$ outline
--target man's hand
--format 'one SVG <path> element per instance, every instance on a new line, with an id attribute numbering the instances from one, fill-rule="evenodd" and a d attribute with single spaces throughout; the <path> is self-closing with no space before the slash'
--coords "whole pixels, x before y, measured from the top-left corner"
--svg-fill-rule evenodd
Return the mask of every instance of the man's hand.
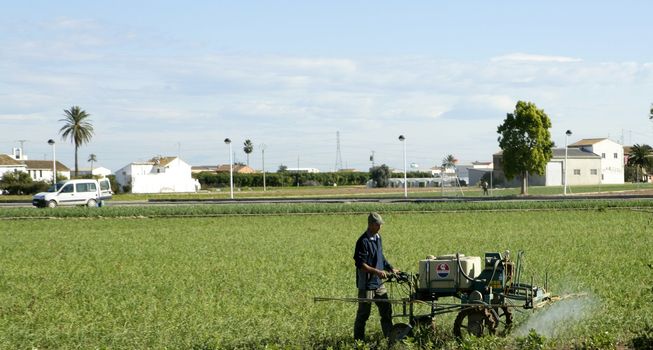
<path id="1" fill-rule="evenodd" d="M 376 274 L 379 278 L 384 279 L 386 279 L 388 277 L 388 273 L 387 272 L 383 270 L 378 270 L 377 268 L 376 273 Z"/>

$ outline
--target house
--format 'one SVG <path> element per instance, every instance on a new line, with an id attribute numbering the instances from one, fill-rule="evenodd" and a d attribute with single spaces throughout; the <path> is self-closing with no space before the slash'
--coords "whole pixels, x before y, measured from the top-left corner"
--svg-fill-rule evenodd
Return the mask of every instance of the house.
<path id="1" fill-rule="evenodd" d="M 86 168 L 80 168 L 78 171 L 78 175 L 81 176 L 91 175 L 101 177 L 107 177 L 107 176 L 112 174 L 111 170 L 107 168 L 99 166 L 100 167 Z"/>
<path id="2" fill-rule="evenodd" d="M 235 164 L 231 167 L 233 168 L 233 173 L 246 174 L 256 173 L 256 170 L 246 165 L 239 164 Z M 225 172 L 229 173 L 231 170 L 231 168 L 229 164 L 221 164 L 223 165 L 218 165 L 215 171 L 219 173 L 221 172 Z"/>
<path id="3" fill-rule="evenodd" d="M 17 160 L 10 156 L 5 154 L 0 154 L 0 179 L 5 173 L 12 172 L 26 171 L 26 165 Z"/>
<path id="4" fill-rule="evenodd" d="M 176 192 L 196 192 L 199 188 L 199 182 L 191 177 L 191 166 L 177 157 L 155 157 L 150 160 L 143 162 L 133 162 L 120 169 L 115 172 L 116 181 L 121 187 L 123 191 L 135 193 L 153 193 Z"/>
<path id="5" fill-rule="evenodd" d="M 51 182 L 53 178 L 53 164 L 52 160 L 22 160 L 21 162 L 26 166 L 25 170 L 31 177 L 35 181 L 42 181 Z M 71 175 L 71 170 L 66 166 L 60 162 L 56 160 L 56 167 L 57 177 L 62 177 L 66 179 L 70 179 Z"/>
<path id="6" fill-rule="evenodd" d="M 600 156 L 601 164 L 599 171 L 602 184 L 624 184 L 624 147 L 618 143 L 606 138 L 594 138 L 590 139 L 583 139 L 567 146 L 570 148 L 575 148 L 591 152 Z"/>

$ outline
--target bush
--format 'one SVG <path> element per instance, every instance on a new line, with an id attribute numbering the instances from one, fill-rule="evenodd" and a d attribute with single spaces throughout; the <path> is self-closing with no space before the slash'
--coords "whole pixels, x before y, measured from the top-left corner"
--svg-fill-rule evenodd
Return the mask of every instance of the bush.
<path id="1" fill-rule="evenodd" d="M 0 188 L 1 188 L 11 195 L 22 195 L 33 194 L 47 190 L 50 184 L 42 181 L 33 181 L 29 174 L 21 171 L 22 172 L 8 172 L 4 174 L 0 180 Z"/>

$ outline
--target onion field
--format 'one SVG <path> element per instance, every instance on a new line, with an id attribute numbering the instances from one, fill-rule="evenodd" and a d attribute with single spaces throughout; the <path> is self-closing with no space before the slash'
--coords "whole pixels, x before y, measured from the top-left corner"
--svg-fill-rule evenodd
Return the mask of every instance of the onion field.
<path id="1" fill-rule="evenodd" d="M 53 349 L 80 348 L 135 349 L 328 348 L 385 347 L 375 308 L 368 324 L 369 345 L 354 344 L 352 330 L 357 305 L 343 302 L 313 302 L 313 296 L 352 297 L 356 295 L 352 254 L 355 241 L 365 228 L 366 214 L 344 210 L 337 216 L 327 212 L 311 215 L 287 214 L 174 217 L 67 215 L 62 217 L 9 219 L 0 220 L 0 349 Z M 545 273 L 549 274 L 549 290 L 556 294 L 583 293 L 541 310 L 516 314 L 517 327 L 506 337 L 457 342 L 451 332 L 454 313 L 436 319 L 437 337 L 418 346 L 449 349 L 516 348 L 650 348 L 653 344 L 653 236 L 653 213 L 650 209 L 606 208 L 589 209 L 480 211 L 474 210 L 413 212 L 408 210 L 392 211 L 389 207 L 371 204 L 364 210 L 379 210 L 387 223 L 382 228 L 385 253 L 396 268 L 417 273 L 418 261 L 429 255 L 456 253 L 483 256 L 484 252 L 525 251 L 525 276 L 533 276 L 536 284 L 543 284 Z M 395 297 L 402 297 L 398 288 L 389 288 Z"/>

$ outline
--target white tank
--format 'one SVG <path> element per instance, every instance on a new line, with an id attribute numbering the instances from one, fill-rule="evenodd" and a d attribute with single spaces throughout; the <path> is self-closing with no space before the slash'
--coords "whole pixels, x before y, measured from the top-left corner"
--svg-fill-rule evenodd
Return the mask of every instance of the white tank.
<path id="1" fill-rule="evenodd" d="M 455 254 L 451 254 L 435 257 L 430 257 L 419 262 L 419 277 L 418 290 L 439 289 L 453 289 L 458 290 L 471 288 L 473 283 L 460 274 Z M 461 269 L 471 278 L 475 278 L 479 276 L 482 270 L 480 257 L 467 257 L 459 254 Z"/>

